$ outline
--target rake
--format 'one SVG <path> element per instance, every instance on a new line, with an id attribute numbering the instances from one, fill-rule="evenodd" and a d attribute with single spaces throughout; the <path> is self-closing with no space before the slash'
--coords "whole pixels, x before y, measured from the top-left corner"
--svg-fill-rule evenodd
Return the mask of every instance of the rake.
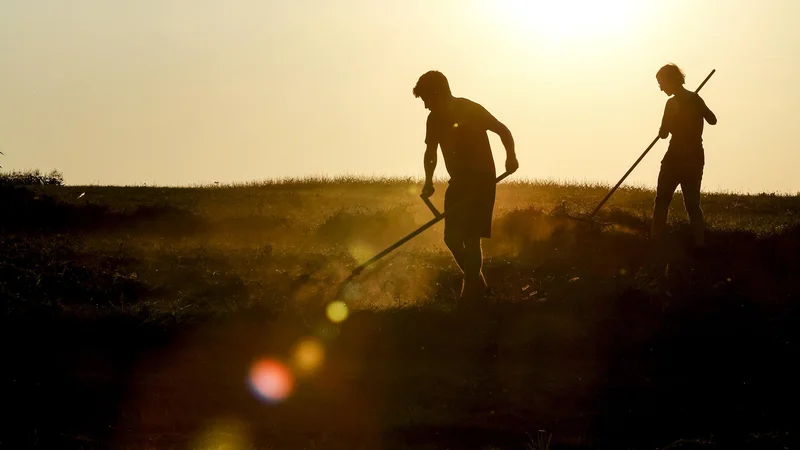
<path id="1" fill-rule="evenodd" d="M 366 268 L 379 260 L 445 218 L 449 214 L 462 209 L 470 204 L 471 199 L 467 199 L 444 212 L 440 212 L 432 203 L 429 198 L 420 196 L 434 216 L 434 218 L 407 235 L 355 268 L 343 284 L 345 284 L 361 273 Z M 511 172 L 506 172 L 495 179 L 495 185 L 511 175 Z"/>
<path id="2" fill-rule="evenodd" d="M 661 136 L 656 136 L 655 138 L 618 182 L 607 194 L 602 200 L 587 217 L 575 217 L 563 212 L 570 219 L 589 223 L 591 227 L 597 224 L 604 226 L 612 225 L 609 223 L 594 221 L 594 217 L 615 192 L 634 169 L 658 141 Z M 714 68 L 694 92 L 698 93 L 715 72 Z M 563 209 L 564 202 L 562 202 L 562 207 Z"/>

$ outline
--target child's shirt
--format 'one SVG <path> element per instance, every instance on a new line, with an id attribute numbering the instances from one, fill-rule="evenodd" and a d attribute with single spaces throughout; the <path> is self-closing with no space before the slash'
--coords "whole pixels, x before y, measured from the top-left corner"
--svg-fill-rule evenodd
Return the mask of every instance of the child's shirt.
<path id="1" fill-rule="evenodd" d="M 668 132 L 672 134 L 668 149 L 661 163 L 674 163 L 684 165 L 704 165 L 704 151 L 702 143 L 702 135 L 704 127 L 704 117 L 708 109 L 702 98 L 697 94 L 689 91 L 685 91 L 675 95 L 667 101 L 661 127 L 661 133 Z"/>

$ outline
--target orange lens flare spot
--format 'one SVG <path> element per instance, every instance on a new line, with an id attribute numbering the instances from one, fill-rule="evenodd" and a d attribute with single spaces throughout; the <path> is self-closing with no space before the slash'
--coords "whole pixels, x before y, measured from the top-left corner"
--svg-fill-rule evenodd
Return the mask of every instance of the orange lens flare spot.
<path id="1" fill-rule="evenodd" d="M 283 401 L 291 394 L 294 384 L 293 376 L 289 369 L 281 362 L 269 359 L 264 359 L 255 362 L 251 368 L 249 375 L 249 385 L 254 394 L 262 400 L 271 403 L 277 403 Z"/>
<path id="2" fill-rule="evenodd" d="M 316 339 L 310 338 L 302 341 L 296 346 L 293 355 L 293 366 L 296 373 L 306 375 L 312 373 L 317 370 L 324 360 L 324 348 Z"/>

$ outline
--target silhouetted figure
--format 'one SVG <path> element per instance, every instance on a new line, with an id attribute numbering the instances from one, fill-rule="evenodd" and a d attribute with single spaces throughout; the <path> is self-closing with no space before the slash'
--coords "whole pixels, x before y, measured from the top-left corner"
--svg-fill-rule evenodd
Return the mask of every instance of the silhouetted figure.
<path id="1" fill-rule="evenodd" d="M 714 126 L 717 122 L 717 118 L 699 95 L 684 88 L 685 76 L 681 69 L 673 64 L 667 64 L 657 72 L 656 77 L 661 90 L 671 97 L 667 100 L 659 134 L 663 140 L 672 134 L 668 149 L 661 163 L 654 208 L 652 231 L 653 237 L 661 236 L 666 226 L 669 206 L 677 186 L 681 186 L 686 210 L 690 219 L 695 246 L 701 247 L 705 246 L 703 212 L 700 206 L 700 192 L 705 160 L 702 139 L 704 120 Z"/>
<path id="2" fill-rule="evenodd" d="M 514 173 L 519 167 L 510 130 L 495 118 L 483 106 L 464 98 L 454 97 L 451 93 L 447 78 L 439 71 L 429 71 L 421 76 L 413 90 L 415 97 L 422 99 L 426 108 L 430 110 L 427 121 L 426 130 L 424 164 L 426 179 L 421 195 L 428 198 L 435 192 L 432 179 L 437 162 L 437 147 L 441 146 L 446 168 L 451 178 L 445 195 L 445 242 L 464 275 L 460 298 L 474 301 L 483 297 L 487 287 L 482 271 L 483 257 L 480 238 L 491 238 L 492 217 L 495 198 L 495 167 L 487 132 L 492 131 L 499 135 L 507 152 L 506 171 Z"/>

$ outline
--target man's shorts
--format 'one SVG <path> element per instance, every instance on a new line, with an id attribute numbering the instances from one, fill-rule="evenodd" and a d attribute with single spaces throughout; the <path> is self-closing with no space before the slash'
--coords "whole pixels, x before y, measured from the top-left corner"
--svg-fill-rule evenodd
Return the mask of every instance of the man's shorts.
<path id="1" fill-rule="evenodd" d="M 445 192 L 444 210 L 447 215 L 445 219 L 445 238 L 455 238 L 474 237 L 491 238 L 493 211 L 495 201 L 496 185 L 493 179 L 489 182 L 466 184 L 450 184 Z"/>

